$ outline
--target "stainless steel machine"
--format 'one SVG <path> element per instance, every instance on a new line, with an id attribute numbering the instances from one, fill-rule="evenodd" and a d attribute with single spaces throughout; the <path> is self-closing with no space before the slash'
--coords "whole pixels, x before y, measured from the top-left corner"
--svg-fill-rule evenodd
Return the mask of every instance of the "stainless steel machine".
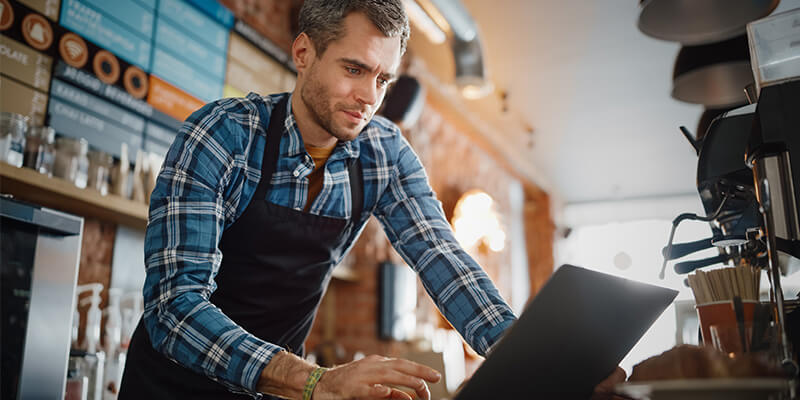
<path id="1" fill-rule="evenodd" d="M 793 372 L 797 375 L 797 365 L 793 363 L 788 344 L 783 293 L 781 289 L 781 276 L 789 271 L 789 261 L 793 258 L 800 258 L 800 227 L 798 223 L 798 205 L 800 201 L 800 157 L 800 78 L 762 88 L 755 114 L 745 155 L 745 160 L 748 167 L 752 169 L 754 180 L 753 184 L 763 221 L 760 227 L 766 246 L 772 291 L 777 308 L 778 321 L 782 334 L 784 365 L 793 365 Z"/>
<path id="2" fill-rule="evenodd" d="M 83 227 L 82 218 L 0 196 L 0 297 L 2 320 L 2 334 L 0 338 L 0 350 L 2 361 L 0 399 L 64 399 L 77 277 Z"/>

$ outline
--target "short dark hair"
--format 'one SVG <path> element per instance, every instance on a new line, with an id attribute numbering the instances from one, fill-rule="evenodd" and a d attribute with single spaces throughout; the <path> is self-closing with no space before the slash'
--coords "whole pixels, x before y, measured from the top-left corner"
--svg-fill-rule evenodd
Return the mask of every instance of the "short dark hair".
<path id="1" fill-rule="evenodd" d="M 322 54 L 330 43 L 340 38 L 343 34 L 343 19 L 352 12 L 361 12 L 387 37 L 399 36 L 401 41 L 401 56 L 405 51 L 410 32 L 409 22 L 401 0 L 305 0 L 299 13 L 299 31 L 307 34 L 311 39 L 317 53 Z"/>

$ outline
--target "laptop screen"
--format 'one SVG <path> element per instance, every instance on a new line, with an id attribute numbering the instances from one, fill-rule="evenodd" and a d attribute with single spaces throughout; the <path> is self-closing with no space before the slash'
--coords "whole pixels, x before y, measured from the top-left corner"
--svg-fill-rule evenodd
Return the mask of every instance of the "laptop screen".
<path id="1" fill-rule="evenodd" d="M 495 346 L 481 366 L 455 398 L 460 400 L 485 399 L 561 398 L 589 398 L 595 386 L 608 376 L 641 337 L 677 296 L 677 291 L 634 281 L 570 265 L 563 265 L 555 271 L 546 284 L 528 305 L 518 320 Z"/>

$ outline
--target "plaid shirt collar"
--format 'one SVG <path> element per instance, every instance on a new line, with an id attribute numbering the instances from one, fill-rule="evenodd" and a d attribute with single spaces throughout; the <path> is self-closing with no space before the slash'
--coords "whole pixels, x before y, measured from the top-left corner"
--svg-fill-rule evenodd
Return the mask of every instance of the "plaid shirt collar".
<path id="1" fill-rule="evenodd" d="M 288 137 L 285 157 L 294 158 L 305 156 L 307 153 L 304 146 L 303 140 L 298 127 L 296 119 L 292 111 L 292 100 L 293 94 L 289 92 L 288 97 L 286 115 L 283 135 Z M 328 161 L 333 161 L 351 158 L 358 158 L 360 153 L 360 141 L 355 139 L 347 142 L 338 142 Z M 252 100 L 256 100 L 252 97 L 258 98 L 260 96 L 251 92 L 248 96 Z M 374 122 L 370 121 L 362 130 L 362 132 L 367 129 Z"/>

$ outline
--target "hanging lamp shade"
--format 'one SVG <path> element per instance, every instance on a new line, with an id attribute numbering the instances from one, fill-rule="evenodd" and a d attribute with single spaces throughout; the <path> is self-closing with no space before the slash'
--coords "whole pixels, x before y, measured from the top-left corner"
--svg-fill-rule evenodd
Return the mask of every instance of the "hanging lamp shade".
<path id="1" fill-rule="evenodd" d="M 455 83 L 460 90 L 463 96 L 469 99 L 477 99 L 485 96 L 493 90 L 493 86 L 488 78 L 484 62 L 484 57 L 481 44 L 477 35 L 470 40 L 466 41 L 454 36 L 452 43 L 455 65 Z"/>
<path id="2" fill-rule="evenodd" d="M 685 102 L 704 105 L 710 108 L 723 108 L 747 102 L 744 89 L 747 85 L 753 83 L 753 76 L 750 61 L 750 56 L 746 34 L 718 43 L 696 46 L 685 46 L 681 48 L 674 65 L 672 97 Z"/>
<path id="3" fill-rule="evenodd" d="M 410 127 L 416 124 L 420 117 L 425 103 L 425 91 L 419 81 L 413 77 L 406 75 L 401 75 L 397 80 L 387 95 L 384 101 L 384 105 L 381 111 L 381 115 L 396 123 L 401 129 Z"/>
<path id="4" fill-rule="evenodd" d="M 699 45 L 723 41 L 739 35 L 745 32 L 746 24 L 757 19 L 767 16 L 776 8 L 780 0 L 640 0 L 641 11 L 638 22 L 638 26 L 641 31 L 649 36 L 663 40 L 679 42 L 685 45 Z"/>

